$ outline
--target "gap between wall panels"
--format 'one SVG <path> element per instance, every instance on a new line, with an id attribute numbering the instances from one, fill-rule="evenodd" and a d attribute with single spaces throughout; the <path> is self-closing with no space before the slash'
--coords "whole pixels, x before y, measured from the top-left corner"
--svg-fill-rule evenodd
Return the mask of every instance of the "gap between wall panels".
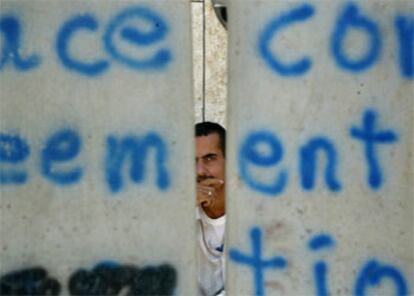
<path id="1" fill-rule="evenodd" d="M 195 122 L 212 121 L 217 122 L 225 126 L 226 116 L 227 76 L 227 33 L 215 14 L 212 2 L 208 0 L 191 0 L 191 7 L 192 12 L 193 52 L 194 101 L 195 107 Z"/>

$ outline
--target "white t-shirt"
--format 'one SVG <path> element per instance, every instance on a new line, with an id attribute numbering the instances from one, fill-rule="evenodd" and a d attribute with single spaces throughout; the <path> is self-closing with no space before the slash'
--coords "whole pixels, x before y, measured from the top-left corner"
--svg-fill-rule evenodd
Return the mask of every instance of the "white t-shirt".
<path id="1" fill-rule="evenodd" d="M 198 279 L 200 294 L 204 296 L 224 295 L 225 269 L 224 243 L 225 221 L 225 215 L 217 219 L 212 219 L 206 215 L 201 208 L 197 207 L 196 215 L 197 219 L 197 226 L 198 246 L 197 250 L 198 270 Z"/>

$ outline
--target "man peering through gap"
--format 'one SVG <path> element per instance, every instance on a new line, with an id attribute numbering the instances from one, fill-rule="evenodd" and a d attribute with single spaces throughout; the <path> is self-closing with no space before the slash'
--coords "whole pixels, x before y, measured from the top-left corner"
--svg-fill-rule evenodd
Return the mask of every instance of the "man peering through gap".
<path id="1" fill-rule="evenodd" d="M 197 238 L 198 242 L 197 251 L 198 275 L 198 280 L 200 295 L 206 296 L 217 295 L 225 295 L 224 289 L 225 275 L 224 239 L 225 229 L 225 133 L 225 129 L 220 124 L 209 122 L 202 122 L 195 125 L 196 158 L 195 156 L 197 180 L 196 196 Z"/>

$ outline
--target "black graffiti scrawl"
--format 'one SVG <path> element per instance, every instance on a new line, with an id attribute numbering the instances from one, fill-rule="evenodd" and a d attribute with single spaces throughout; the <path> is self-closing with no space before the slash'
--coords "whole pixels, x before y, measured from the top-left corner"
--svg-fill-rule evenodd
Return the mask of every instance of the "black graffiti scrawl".
<path id="1" fill-rule="evenodd" d="M 48 272 L 44 268 L 40 267 L 34 267 L 17 271 L 11 272 L 5 275 L 1 276 L 0 281 L 0 295 L 59 295 L 61 290 L 61 285 L 56 279 L 49 277 Z"/>
<path id="2" fill-rule="evenodd" d="M 68 281 L 68 288 L 70 295 L 173 295 L 177 282 L 177 272 L 171 265 L 165 264 L 157 266 L 147 266 L 140 268 L 134 265 L 121 265 L 114 263 L 105 262 L 97 265 L 90 270 L 80 269 L 73 273 Z M 45 269 L 40 267 L 35 267 L 11 272 L 0 277 L 0 295 L 60 295 L 61 289 L 61 285 L 57 280 L 50 277 Z"/>

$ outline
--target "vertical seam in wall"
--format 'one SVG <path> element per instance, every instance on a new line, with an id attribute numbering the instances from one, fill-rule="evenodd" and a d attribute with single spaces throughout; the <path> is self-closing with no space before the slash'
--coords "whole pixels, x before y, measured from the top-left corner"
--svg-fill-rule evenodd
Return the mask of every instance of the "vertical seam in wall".
<path id="1" fill-rule="evenodd" d="M 205 18 L 206 20 L 206 14 L 205 1 L 206 0 L 202 1 L 203 15 L 202 21 L 203 33 L 202 43 L 203 43 L 202 64 L 203 64 L 202 69 L 202 120 L 204 123 L 205 119 L 206 103 L 205 99 L 206 93 L 206 23 Z"/>

